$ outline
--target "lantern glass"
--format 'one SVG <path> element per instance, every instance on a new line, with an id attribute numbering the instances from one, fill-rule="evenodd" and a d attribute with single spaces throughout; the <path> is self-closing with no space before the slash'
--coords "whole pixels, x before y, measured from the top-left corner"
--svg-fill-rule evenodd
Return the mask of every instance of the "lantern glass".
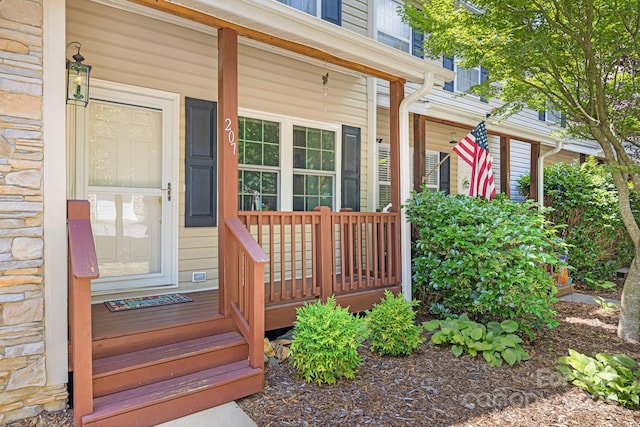
<path id="1" fill-rule="evenodd" d="M 67 71 L 68 75 L 67 82 L 67 104 L 78 105 L 85 107 L 88 103 L 89 99 L 89 78 L 91 69 L 91 65 L 86 65 L 78 61 L 72 62 L 74 61 L 67 60 Z"/>

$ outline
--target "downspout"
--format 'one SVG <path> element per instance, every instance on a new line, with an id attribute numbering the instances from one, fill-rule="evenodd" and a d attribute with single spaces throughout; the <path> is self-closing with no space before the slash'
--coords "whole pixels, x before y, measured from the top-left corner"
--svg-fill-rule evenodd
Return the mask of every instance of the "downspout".
<path id="1" fill-rule="evenodd" d="M 558 139 L 556 142 L 556 147 L 552 150 L 547 152 L 540 155 L 537 162 L 538 172 L 538 188 L 537 186 L 538 195 L 539 209 L 542 210 L 544 206 L 544 159 L 549 156 L 556 154 L 562 149 L 563 145 L 563 141 Z"/>
<path id="2" fill-rule="evenodd" d="M 410 166 L 409 121 L 409 107 L 421 97 L 431 91 L 434 85 L 435 77 L 433 73 L 426 73 L 424 77 L 424 81 L 421 87 L 403 99 L 400 104 L 399 111 L 400 168 L 400 199 L 403 203 L 410 198 L 410 176 L 411 170 Z M 412 295 L 411 248 L 411 237 L 410 226 L 407 220 L 406 209 L 400 209 L 400 216 L 401 243 L 402 275 L 402 291 L 405 299 L 409 301 L 412 300 Z"/>

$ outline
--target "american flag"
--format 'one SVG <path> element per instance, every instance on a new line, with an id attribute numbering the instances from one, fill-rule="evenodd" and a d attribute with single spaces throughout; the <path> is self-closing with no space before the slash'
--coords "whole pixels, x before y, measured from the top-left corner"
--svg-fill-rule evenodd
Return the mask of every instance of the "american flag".
<path id="1" fill-rule="evenodd" d="M 489 151 L 488 140 L 484 119 L 468 134 L 454 146 L 453 151 L 457 153 L 472 169 L 469 196 L 481 196 L 491 200 L 495 195 L 495 186 L 492 167 L 492 157 Z"/>

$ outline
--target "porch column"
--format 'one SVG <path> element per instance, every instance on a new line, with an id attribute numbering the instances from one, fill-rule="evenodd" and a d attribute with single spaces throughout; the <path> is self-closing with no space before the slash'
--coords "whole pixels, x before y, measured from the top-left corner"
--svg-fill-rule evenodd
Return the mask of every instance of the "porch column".
<path id="1" fill-rule="evenodd" d="M 500 173 L 501 177 L 500 182 L 500 192 L 506 195 L 507 198 L 510 198 L 510 138 L 507 136 L 500 136 Z"/>
<path id="2" fill-rule="evenodd" d="M 404 96 L 404 83 L 397 81 L 392 81 L 390 84 L 390 123 L 389 127 L 390 141 L 390 186 L 392 207 L 391 211 L 398 212 L 401 204 L 400 197 L 400 118 L 399 116 L 400 104 Z"/>
<path id="3" fill-rule="evenodd" d="M 400 212 L 401 199 L 400 182 L 400 105 L 404 97 L 404 83 L 400 81 L 390 81 L 390 127 L 389 131 L 390 137 L 390 165 L 391 181 L 390 186 L 391 194 L 392 212 Z M 402 274 L 401 261 L 402 263 L 401 249 L 401 233 L 399 232 L 392 237 L 393 241 L 388 244 L 394 244 L 396 257 L 393 263 L 394 269 L 399 281 L 402 282 L 401 272 Z"/>
<path id="4" fill-rule="evenodd" d="M 530 185 L 529 198 L 538 201 L 538 175 L 543 172 L 538 170 L 538 160 L 540 156 L 540 142 L 536 143 L 531 143 L 530 174 Z"/>
<path id="5" fill-rule="evenodd" d="M 413 138 L 414 142 L 413 152 L 414 166 L 414 177 L 413 175 L 414 184 L 413 189 L 418 192 L 419 192 L 423 183 L 422 181 L 427 172 L 426 169 L 425 159 L 426 153 L 426 121 L 424 117 L 418 114 L 413 114 L 413 126 L 414 134 Z"/>
<path id="6" fill-rule="evenodd" d="M 227 251 L 230 231 L 226 227 L 226 219 L 237 217 L 238 211 L 238 166 L 237 149 L 238 119 L 237 115 L 238 105 L 238 79 L 237 75 L 238 35 L 235 30 L 223 27 L 218 30 L 218 173 L 218 214 L 219 218 L 218 239 L 218 275 L 220 310 L 225 315 L 229 313 L 230 301 L 236 298 L 231 293 L 235 287 L 227 283 L 227 278 L 238 277 L 234 273 L 237 259 L 231 251 Z"/>

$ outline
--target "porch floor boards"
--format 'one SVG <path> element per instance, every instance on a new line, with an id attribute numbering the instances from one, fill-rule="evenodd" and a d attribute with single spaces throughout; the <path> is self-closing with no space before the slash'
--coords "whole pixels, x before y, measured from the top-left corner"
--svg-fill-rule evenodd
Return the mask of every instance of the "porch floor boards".
<path id="1" fill-rule="evenodd" d="M 190 302 L 114 312 L 109 311 L 104 303 L 92 304 L 92 317 L 93 339 L 97 340 L 109 338 L 116 336 L 128 335 L 181 324 L 198 323 L 211 320 L 223 319 L 219 312 L 218 290 L 209 290 L 184 294 L 194 300 Z"/>

